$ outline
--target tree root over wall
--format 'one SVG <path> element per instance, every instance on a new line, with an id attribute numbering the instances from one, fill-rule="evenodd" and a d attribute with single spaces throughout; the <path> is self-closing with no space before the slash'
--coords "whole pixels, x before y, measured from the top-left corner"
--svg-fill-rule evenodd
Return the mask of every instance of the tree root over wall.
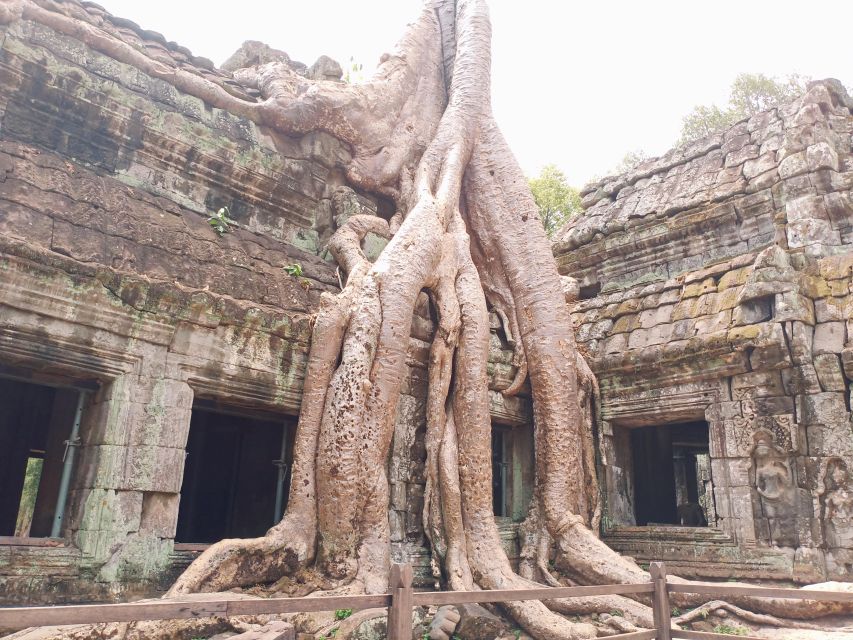
<path id="1" fill-rule="evenodd" d="M 268 592 L 298 594 L 384 593 L 388 586 L 390 554 L 388 460 L 413 313 L 424 291 L 439 322 L 430 351 L 427 434 L 427 482 L 424 519 L 437 576 L 450 589 L 512 589 L 544 584 L 599 584 L 649 581 L 648 573 L 601 542 L 596 535 L 599 514 L 589 415 L 595 403 L 595 381 L 577 350 L 560 279 L 527 182 L 493 118 L 490 101 L 490 24 L 485 0 L 430 0 L 371 80 L 361 85 L 309 80 L 294 73 L 284 61 L 272 59 L 234 73 L 238 81 L 259 91 L 262 101 L 241 100 L 213 81 L 152 59 L 82 19 L 80 6 L 47 0 L 19 0 L 3 3 L 0 21 L 34 20 L 221 108 L 288 136 L 323 130 L 352 146 L 353 159 L 346 176 L 353 186 L 393 201 L 396 211 L 390 220 L 356 215 L 334 234 L 329 247 L 347 278 L 338 296 L 324 295 L 315 323 L 296 440 L 289 506 L 281 522 L 257 539 L 223 540 L 201 554 L 171 588 L 170 596 L 264 586 Z M 523 530 L 526 544 L 519 574 L 510 567 L 492 513 L 489 397 L 488 392 L 489 307 L 496 312 L 515 351 L 518 377 L 503 393 L 511 396 L 529 379 L 533 400 L 536 472 L 534 497 Z M 501 610 L 538 640 L 590 638 L 614 631 L 565 616 L 620 610 L 618 629 L 652 626 L 648 603 L 619 596 L 505 603 Z M 808 619 L 845 611 L 841 604 L 737 598 L 732 605 L 768 616 Z M 369 231 L 391 239 L 375 263 L 367 261 L 359 242 Z M 170 635 L 166 624 L 145 623 L 145 638 Z M 89 637 L 136 637 L 109 625 Z M 672 602 L 680 607 L 699 606 L 702 599 L 679 594 Z"/>

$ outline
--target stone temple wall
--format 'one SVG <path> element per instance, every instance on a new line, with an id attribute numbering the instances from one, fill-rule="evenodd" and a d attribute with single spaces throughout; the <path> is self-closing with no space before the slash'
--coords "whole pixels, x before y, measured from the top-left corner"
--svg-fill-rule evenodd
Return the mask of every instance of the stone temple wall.
<path id="1" fill-rule="evenodd" d="M 579 344 L 588 354 L 603 391 L 599 437 L 609 543 L 641 560 L 665 559 L 684 574 L 776 578 L 806 582 L 827 578 L 850 578 L 853 561 L 853 439 L 850 410 L 853 369 L 853 175 L 851 99 L 836 80 L 813 83 L 802 99 L 735 124 L 732 128 L 643 163 L 626 175 L 605 179 L 583 191 L 584 212 L 560 231 L 553 249 L 561 272 L 579 279 L 582 299 L 572 309 Z M 635 427 L 706 421 L 709 429 L 711 530 L 634 526 L 634 478 L 627 440 Z"/>
<path id="2" fill-rule="evenodd" d="M 347 189 L 343 175 L 351 152 L 325 133 L 286 138 L 219 109 L 30 19 L 0 27 L 0 377 L 86 391 L 75 469 L 60 539 L 0 539 L 0 603 L 124 598 L 161 590 L 198 551 L 175 544 L 191 415 L 199 405 L 258 412 L 292 421 L 298 413 L 312 317 L 321 293 L 338 291 L 338 277 L 322 246 L 339 224 L 354 212 L 389 216 L 388 204 Z M 600 379 L 604 401 L 599 436 L 609 523 L 609 541 L 640 558 L 672 556 L 687 571 L 791 579 L 842 575 L 851 568 L 850 437 L 851 320 L 851 103 L 832 83 L 816 85 L 802 101 L 739 124 L 721 136 L 697 142 L 585 192 L 586 213 L 564 230 L 554 250 L 562 272 L 579 278 L 583 299 L 574 308 L 578 337 Z M 715 528 L 705 532 L 632 530 L 630 469 L 620 442 L 634 426 L 699 420 L 709 421 Z M 415 562 L 422 585 L 430 582 L 422 526 L 425 365 L 433 329 L 425 303 L 413 319 L 408 363 L 390 461 L 392 541 L 395 559 Z M 494 318 L 490 378 L 493 422 L 512 431 L 512 507 L 502 529 L 510 550 L 516 544 L 511 520 L 521 517 L 529 490 L 530 406 L 525 395 L 507 400 L 498 392 L 515 376 L 510 353 Z M 48 5 L 140 49 L 164 65 L 208 78 L 249 100 L 253 94 L 207 60 L 90 4 L 68 0 Z M 205 219 L 224 205 L 238 225 L 220 238 Z M 325 61 L 312 67 L 293 63 L 304 74 L 335 78 L 334 66 Z M 298 263 L 305 275 L 291 276 L 284 268 Z M 779 491 L 758 491 L 775 481 Z"/>
<path id="3" fill-rule="evenodd" d="M 322 293 L 338 291 L 339 279 L 323 245 L 337 226 L 354 213 L 389 215 L 388 205 L 343 186 L 349 148 L 323 132 L 289 139 L 221 110 L 31 19 L 0 27 L 0 377 L 86 391 L 79 448 L 60 540 L 0 538 L 0 603 L 125 598 L 162 590 L 198 552 L 198 546 L 174 545 L 190 424 L 194 405 L 263 412 L 293 423 L 298 414 L 313 313 Z M 425 303 L 413 319 L 409 359 L 390 461 L 392 537 L 397 558 L 416 562 L 421 580 L 428 581 L 429 565 L 421 523 L 423 493 L 425 366 L 433 329 Z M 91 4 L 70 1 L 51 4 L 50 9 L 90 24 L 164 64 L 215 81 L 234 94 L 253 100 L 251 91 L 185 49 Z M 530 425 L 529 401 L 522 396 L 504 400 L 498 391 L 514 378 L 510 350 L 495 331 L 491 367 L 494 421 L 509 426 Z M 226 206 L 237 227 L 220 237 L 205 219 Z M 324 58 L 313 67 L 292 63 L 299 72 L 334 80 L 336 66 Z M 380 239 L 368 237 L 364 250 L 376 254 Z M 291 275 L 284 267 L 300 264 L 304 275 Z"/>
<path id="4" fill-rule="evenodd" d="M 61 546 L 10 544 L 0 546 L 0 590 L 4 601 L 84 599 L 138 589 L 169 578 L 190 416 L 194 401 L 203 398 L 236 406 L 259 407 L 284 415 L 298 414 L 303 371 L 310 335 L 310 315 L 322 292 L 338 289 L 334 267 L 318 257 L 320 237 L 332 223 L 332 199 L 349 152 L 329 136 L 315 135 L 298 140 L 276 139 L 250 123 L 223 112 L 34 22 L 22 20 L 0 30 L 0 317 L 0 371 L 7 376 L 89 389 Z M 216 77 L 216 71 L 184 52 L 118 21 L 104 23 L 118 35 L 170 63 Z M 206 222 L 207 215 L 226 205 L 240 228 L 220 238 Z M 104 20 L 99 9 L 65 5 L 95 23 Z M 295 262 L 303 266 L 304 283 L 282 268 Z"/>
<path id="5" fill-rule="evenodd" d="M 66 601 L 128 596 L 161 590 L 199 550 L 174 547 L 191 414 L 196 404 L 259 411 L 293 421 L 298 414 L 313 313 L 322 293 L 338 291 L 338 276 L 322 246 L 337 226 L 354 213 L 390 215 L 387 204 L 346 188 L 343 174 L 351 156 L 348 147 L 324 133 L 289 139 L 219 109 L 31 20 L 0 26 L 0 309 L 0 377 L 87 391 L 79 448 L 60 540 L 0 538 L 0 602 Z M 433 329 L 425 303 L 413 320 L 408 375 L 401 400 L 390 468 L 394 553 L 419 565 L 422 580 L 430 573 L 422 529 L 425 366 Z M 206 77 L 249 100 L 253 95 L 207 61 L 93 5 L 68 1 L 51 6 L 107 32 L 169 66 Z M 494 421 L 508 425 L 530 424 L 529 401 L 522 397 L 505 400 L 497 391 L 512 380 L 511 354 L 496 331 L 491 367 Z M 224 206 L 238 226 L 220 238 L 205 219 Z M 313 67 L 292 63 L 301 73 L 335 75 L 327 58 Z M 284 267 L 298 263 L 304 275 L 290 275 Z M 365 250 L 376 253 L 378 238 L 367 238 Z"/>

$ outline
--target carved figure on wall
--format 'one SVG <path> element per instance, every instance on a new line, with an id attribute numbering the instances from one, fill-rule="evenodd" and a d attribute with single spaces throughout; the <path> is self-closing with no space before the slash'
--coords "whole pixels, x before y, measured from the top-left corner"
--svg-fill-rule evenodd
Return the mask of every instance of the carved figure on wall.
<path id="1" fill-rule="evenodd" d="M 851 484 L 850 472 L 845 461 L 840 458 L 831 458 L 827 463 L 822 480 L 822 488 L 820 492 L 822 511 L 822 520 L 824 525 L 826 544 L 828 548 L 847 548 L 853 550 L 853 488 Z"/>
<path id="2" fill-rule="evenodd" d="M 797 508 L 797 491 L 793 470 L 788 452 L 776 444 L 773 434 L 765 430 L 759 430 L 753 435 L 752 466 L 752 483 L 758 495 L 758 506 L 761 511 L 755 515 L 765 522 L 758 522 L 759 536 L 763 541 L 774 546 L 797 547 L 799 543 L 796 524 Z"/>

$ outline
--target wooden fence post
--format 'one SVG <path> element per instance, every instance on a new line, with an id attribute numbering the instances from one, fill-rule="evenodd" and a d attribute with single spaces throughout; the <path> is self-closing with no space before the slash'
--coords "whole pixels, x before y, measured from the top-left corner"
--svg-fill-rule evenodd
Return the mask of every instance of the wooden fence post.
<path id="1" fill-rule="evenodd" d="M 671 640 L 671 613 L 668 589 L 667 590 L 666 569 L 665 564 L 661 562 L 652 562 L 650 565 L 650 572 L 652 580 L 654 584 L 653 603 L 653 617 L 656 630 L 658 634 L 656 640 Z"/>
<path id="2" fill-rule="evenodd" d="M 411 565 L 407 564 L 394 564 L 391 569 L 390 582 L 390 590 L 392 598 L 392 602 L 388 612 L 388 618 L 387 635 L 390 640 L 411 640 L 413 625 L 413 592 L 412 585 L 413 575 Z"/>

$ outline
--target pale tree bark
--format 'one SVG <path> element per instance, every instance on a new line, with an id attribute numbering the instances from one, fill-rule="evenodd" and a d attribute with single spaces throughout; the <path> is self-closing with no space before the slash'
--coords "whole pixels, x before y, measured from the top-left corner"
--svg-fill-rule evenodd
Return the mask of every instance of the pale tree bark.
<path id="1" fill-rule="evenodd" d="M 287 512 L 281 521 L 258 539 L 221 541 L 204 552 L 173 585 L 170 596 L 266 585 L 278 593 L 379 593 L 387 590 L 390 557 L 388 460 L 413 315 L 420 295 L 426 291 L 438 322 L 429 359 L 424 526 L 432 547 L 434 575 L 450 589 L 526 588 L 535 584 L 594 584 L 648 581 L 648 573 L 607 547 L 596 535 L 600 519 L 592 431 L 598 400 L 595 378 L 578 352 L 559 274 L 525 178 L 493 118 L 490 101 L 490 27 L 485 0 L 430 0 L 371 81 L 361 85 L 305 80 L 281 62 L 238 71 L 235 77 L 261 91 L 262 101 L 252 103 L 199 76 L 157 62 L 78 18 L 64 5 L 44 0 L 17 0 L 6 4 L 0 20 L 33 19 L 219 107 L 291 136 L 322 129 L 351 145 L 354 159 L 346 176 L 354 187 L 392 199 L 397 211 L 389 220 L 356 215 L 334 234 L 328 247 L 347 278 L 338 296 L 324 295 L 315 321 L 294 452 L 294 465 Z M 503 550 L 492 511 L 489 396 L 487 374 L 490 308 L 500 317 L 519 373 L 504 393 L 513 396 L 529 380 L 533 403 L 536 473 L 534 496 L 524 528 L 525 551 L 517 574 Z M 615 596 L 505 604 L 505 612 L 538 640 L 588 639 L 608 630 L 561 616 L 622 611 L 614 629 L 651 625 L 650 609 L 642 602 Z M 771 615 L 808 618 L 844 610 L 840 605 L 738 599 L 738 606 Z M 371 232 L 390 239 L 373 265 L 360 250 L 363 237 Z M 683 597 L 678 604 L 702 604 L 700 599 Z"/>

